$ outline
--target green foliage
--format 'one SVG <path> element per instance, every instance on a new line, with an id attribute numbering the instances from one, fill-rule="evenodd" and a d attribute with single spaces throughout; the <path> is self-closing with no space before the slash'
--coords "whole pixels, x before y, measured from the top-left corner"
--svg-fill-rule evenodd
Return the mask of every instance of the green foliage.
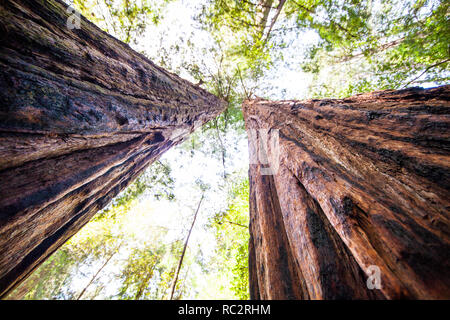
<path id="1" fill-rule="evenodd" d="M 245 87 L 244 82 L 253 82 L 254 86 L 272 64 L 273 60 L 277 58 L 276 52 L 271 48 L 276 44 L 270 38 L 270 31 L 268 30 L 270 22 L 268 16 L 270 8 L 262 6 L 258 6 L 249 1 L 216 0 L 202 6 L 201 12 L 196 16 L 196 20 L 200 23 L 203 28 L 208 31 L 216 42 L 220 44 L 221 52 L 221 65 L 229 66 L 226 82 L 233 85 L 227 87 L 232 89 L 242 84 L 246 98 L 250 97 L 253 90 Z M 215 84 L 220 87 L 214 89 L 219 96 L 223 96 L 220 86 L 221 79 L 216 79 Z M 269 6 L 274 1 L 266 1 Z M 219 73 L 222 72 L 225 68 L 219 68 Z"/>
<path id="2" fill-rule="evenodd" d="M 131 184 L 118 195 L 112 201 L 107 207 L 99 212 L 93 219 L 94 221 L 106 217 L 113 220 L 118 212 L 127 212 L 130 208 L 131 204 L 139 197 L 145 193 L 152 196 L 157 199 L 163 199 L 174 200 L 175 197 L 173 193 L 174 181 L 171 175 L 171 169 L 168 163 L 157 160 Z"/>
<path id="3" fill-rule="evenodd" d="M 320 36 L 320 41 L 309 49 L 309 53 L 302 65 L 304 70 L 315 74 L 315 80 L 311 87 L 311 96 L 315 98 L 328 97 L 343 97 L 374 90 L 395 89 L 417 84 L 426 83 L 442 84 L 448 82 L 450 54 L 448 44 L 450 40 L 449 5 L 448 1 L 429 1 L 425 0 L 409 1 L 365 1 L 355 0 L 346 2 L 334 1 L 316 1 L 307 3 L 289 2 L 289 7 L 292 11 L 291 16 L 295 16 L 298 27 L 315 30 Z M 295 6 L 299 7 L 301 11 L 294 11 Z"/>
<path id="4" fill-rule="evenodd" d="M 170 0 L 157 1 L 147 0 L 134 1 L 128 0 L 74 0 L 72 4 L 87 18 L 109 33 L 126 43 L 134 42 L 136 44 L 137 39 L 144 33 L 149 24 L 157 25 L 161 19 L 162 10 Z"/>
<path id="5" fill-rule="evenodd" d="M 214 216 L 211 222 L 211 226 L 215 232 L 217 243 L 216 262 L 220 267 L 220 272 L 227 274 L 229 279 L 229 288 L 234 294 L 236 298 L 245 300 L 249 299 L 248 268 L 248 250 L 249 232 L 248 228 L 249 220 L 249 181 L 247 176 L 245 179 L 234 181 L 230 187 L 230 192 L 228 201 L 229 203 L 227 210 L 219 213 Z"/>
<path id="6" fill-rule="evenodd" d="M 150 248 L 146 247 L 142 249 L 138 248 L 132 249 L 125 266 L 119 276 L 122 284 L 118 297 L 121 299 L 133 299 L 137 300 L 143 298 L 148 298 L 149 294 L 148 290 L 149 282 L 154 276 L 155 272 L 160 271 L 163 269 L 159 264 L 164 253 L 164 247 L 153 250 Z"/>
<path id="7" fill-rule="evenodd" d="M 314 75 L 314 81 L 310 85 L 310 98 L 333 97 L 341 97 L 373 90 L 394 89 L 424 83 L 444 84 L 448 82 L 450 74 L 449 70 L 450 56 L 449 46 L 450 40 L 449 2 L 437 0 L 325 0 L 249 1 L 215 0 L 208 5 L 204 5 L 200 19 L 208 30 L 218 33 L 223 38 L 228 39 L 227 50 L 235 61 L 245 61 L 243 70 L 251 69 L 261 77 L 265 76 L 271 65 L 282 58 L 288 42 L 284 37 L 289 31 L 297 32 L 300 41 L 303 34 L 308 31 L 314 31 L 318 37 L 318 41 L 307 48 L 306 56 L 297 56 L 304 71 Z"/>

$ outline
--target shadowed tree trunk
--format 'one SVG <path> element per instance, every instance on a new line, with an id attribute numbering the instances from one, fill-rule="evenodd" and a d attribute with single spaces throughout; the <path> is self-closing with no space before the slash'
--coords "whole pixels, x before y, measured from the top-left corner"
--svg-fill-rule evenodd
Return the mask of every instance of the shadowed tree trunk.
<path id="1" fill-rule="evenodd" d="M 60 1 L 12 1 L 0 1 L 0 144 L 0 297 L 8 292 L 85 224 L 119 192 L 138 176 L 144 169 L 170 147 L 179 143 L 191 132 L 219 114 L 226 107 L 223 102 L 204 90 L 160 68 L 125 44 L 108 35 L 81 16 L 80 28 L 68 29 L 68 21 L 76 26 L 76 16 Z"/>
<path id="2" fill-rule="evenodd" d="M 397 91 L 379 91 L 343 99 L 270 102 L 259 99 L 245 102 L 243 108 L 249 138 L 250 164 L 250 290 L 252 299 L 302 299 L 395 299 L 399 298 L 450 299 L 450 236 L 449 211 L 450 205 L 450 85 L 431 89 L 414 88 Z M 374 288 L 377 270 L 380 271 L 380 289 Z M 269 165 L 273 174 L 267 174 Z"/>

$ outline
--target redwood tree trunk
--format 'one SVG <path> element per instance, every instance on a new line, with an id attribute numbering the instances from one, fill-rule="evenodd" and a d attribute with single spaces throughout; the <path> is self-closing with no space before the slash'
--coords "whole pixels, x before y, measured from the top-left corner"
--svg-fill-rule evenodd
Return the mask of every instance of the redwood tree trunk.
<path id="1" fill-rule="evenodd" d="M 271 102 L 259 99 L 245 102 L 243 108 L 247 129 L 249 133 L 250 164 L 250 290 L 252 299 L 395 299 L 399 298 L 450 299 L 450 226 L 449 222 L 450 200 L 450 85 L 431 89 L 414 88 L 405 90 L 373 92 L 344 99 Z M 380 289 L 370 289 L 375 271 L 377 266 L 380 272 Z M 263 174 L 269 164 L 273 174 Z"/>
<path id="2" fill-rule="evenodd" d="M 223 102 L 208 92 L 160 68 L 125 44 L 110 36 L 82 17 L 79 29 L 69 29 L 67 25 L 68 17 L 73 13 L 59 0 L 42 1 L 0 1 L 0 252 L 0 296 L 3 296 L 76 232 L 162 153 L 182 140 L 196 128 L 218 115 L 226 107 Z"/>

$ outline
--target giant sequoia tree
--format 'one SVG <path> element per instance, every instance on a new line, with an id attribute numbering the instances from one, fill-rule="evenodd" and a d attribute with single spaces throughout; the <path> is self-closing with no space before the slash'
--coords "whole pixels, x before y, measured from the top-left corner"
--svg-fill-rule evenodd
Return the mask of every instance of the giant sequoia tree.
<path id="1" fill-rule="evenodd" d="M 395 91 L 379 91 L 343 99 L 284 101 L 253 100 L 245 102 L 243 110 L 250 141 L 250 215 L 250 294 L 253 299 L 385 299 L 410 298 L 427 299 L 450 298 L 450 225 L 449 221 L 450 195 L 450 129 L 450 85 L 426 90 L 418 88 Z M 366 280 L 376 270 L 380 270 L 381 290 L 368 288 Z"/>
<path id="2" fill-rule="evenodd" d="M 210 93 L 160 68 L 125 44 L 103 32 L 83 17 L 79 18 L 60 1 L 17 1 L 0 2 L 0 69 L 0 235 L 0 296 L 10 290 L 79 229 L 162 153 L 185 138 L 192 131 L 223 111 L 224 104 Z"/>

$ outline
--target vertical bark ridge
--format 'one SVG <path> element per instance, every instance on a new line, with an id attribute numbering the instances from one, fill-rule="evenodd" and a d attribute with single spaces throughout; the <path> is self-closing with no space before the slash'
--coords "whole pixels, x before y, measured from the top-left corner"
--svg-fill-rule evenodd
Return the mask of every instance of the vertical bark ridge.
<path id="1" fill-rule="evenodd" d="M 253 243 L 255 247 L 254 252 L 256 253 L 251 264 L 256 262 L 254 270 L 257 276 L 257 287 L 259 291 L 258 295 L 260 299 L 298 299 L 305 298 L 303 286 L 299 285 L 304 282 L 293 258 L 282 219 L 281 210 L 275 187 L 273 177 L 269 176 L 262 176 L 258 174 L 259 168 L 251 165 L 250 170 L 252 179 L 257 179 L 257 181 L 251 181 L 250 196 L 250 228 L 251 232 L 254 237 Z M 274 190 L 264 195 L 263 192 L 267 190 Z M 271 214 L 261 214 L 266 212 Z"/>
<path id="2" fill-rule="evenodd" d="M 449 269 L 450 229 L 449 217 L 450 109 L 449 102 L 450 85 L 431 89 L 414 88 L 396 91 L 379 91 L 342 99 L 307 100 L 303 101 L 268 101 L 260 99 L 244 102 L 243 109 L 247 129 L 279 130 L 279 158 L 269 147 L 268 158 L 271 166 L 280 165 L 274 177 L 277 190 L 267 189 L 260 194 L 277 192 L 288 238 L 306 281 L 310 297 L 320 299 L 357 298 L 413 298 L 426 299 L 449 298 L 450 278 L 445 270 Z M 368 290 L 365 280 L 371 273 L 371 266 L 377 266 L 381 272 L 382 290 Z M 250 158 L 256 161 L 258 143 L 250 146 Z M 250 172 L 252 183 L 260 183 L 253 176 L 256 172 Z M 268 211 L 258 211 L 259 215 L 272 214 Z"/>
<path id="3" fill-rule="evenodd" d="M 278 173 L 275 177 L 278 189 L 288 191 L 280 193 L 280 200 L 286 229 L 299 266 L 306 278 L 306 282 L 311 299 L 367 299 L 384 298 L 382 294 L 367 289 L 364 274 L 352 255 L 332 226 L 318 203 L 306 190 L 299 180 L 284 166 L 282 162 Z"/>

